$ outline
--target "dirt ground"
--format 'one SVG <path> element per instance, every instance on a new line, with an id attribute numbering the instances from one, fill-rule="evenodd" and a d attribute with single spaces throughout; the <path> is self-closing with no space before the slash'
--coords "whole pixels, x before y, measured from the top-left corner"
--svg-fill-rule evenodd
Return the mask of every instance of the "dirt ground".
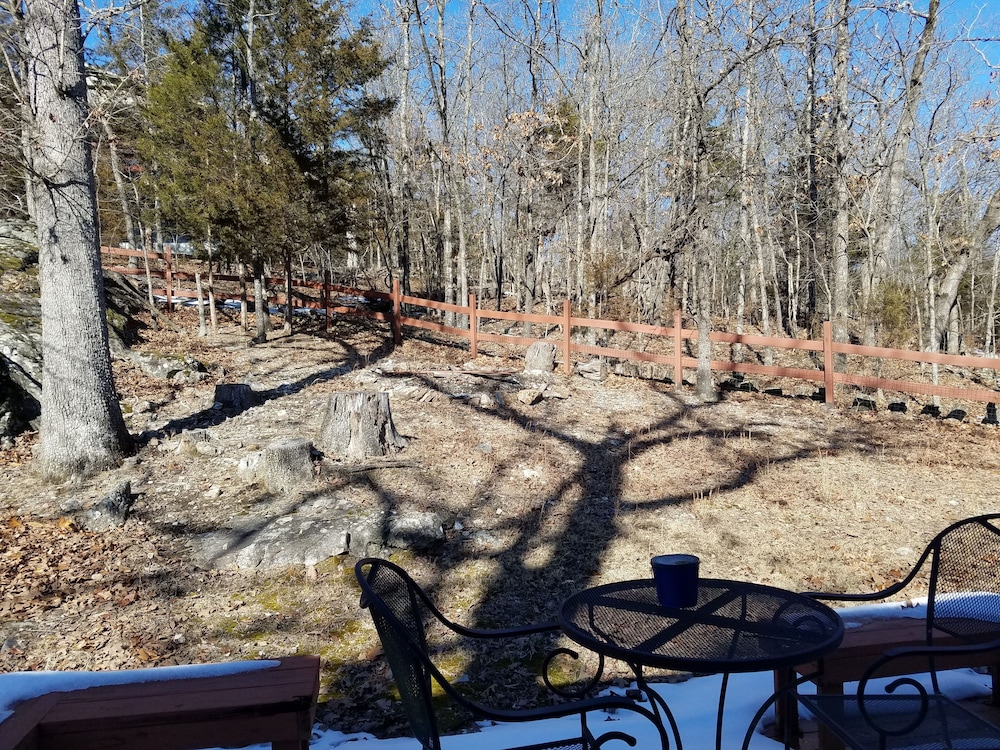
<path id="1" fill-rule="evenodd" d="M 830 408 L 808 398 L 727 391 L 717 403 L 702 403 L 664 381 L 611 377 L 601 383 L 555 373 L 549 397 L 530 407 L 516 400 L 517 381 L 461 374 L 469 352 L 462 345 L 412 338 L 393 351 L 387 329 L 353 321 L 338 322 L 333 331 L 307 330 L 257 346 L 228 318 L 218 333 L 200 339 L 190 312 L 172 317 L 173 330 L 146 328 L 140 348 L 194 356 L 208 368 L 204 380 L 188 386 L 150 379 L 129 363 L 116 363 L 116 382 L 131 431 L 140 438 L 141 450 L 120 469 L 87 481 L 45 486 L 31 472 L 31 434 L 0 458 L 0 670 L 98 670 L 311 653 L 324 656 L 321 718 L 338 729 L 392 734 L 400 728 L 370 619 L 359 607 L 351 558 L 334 558 L 314 567 L 270 571 L 200 570 L 192 563 L 191 535 L 224 527 L 247 512 L 280 514 L 318 493 L 391 510 L 437 511 L 446 521 L 446 542 L 432 553 L 397 552 L 395 557 L 435 595 L 449 617 L 490 627 L 552 618 L 561 599 L 588 584 L 647 576 L 651 555 L 684 551 L 701 556 L 703 575 L 751 580 L 797 590 L 869 590 L 889 584 L 907 570 L 931 536 L 953 520 L 1000 508 L 996 495 L 1000 461 L 1000 431 L 980 423 L 984 407 L 965 404 L 968 420 L 926 418 L 912 401 L 907 414 Z M 395 427 L 409 439 L 404 466 L 353 474 L 329 473 L 294 495 L 276 497 L 237 476 L 239 459 L 281 437 L 316 437 L 328 393 L 409 383 L 426 398 L 392 398 Z M 74 517 L 126 478 L 138 500 L 126 525 L 104 533 L 82 532 Z M 272 395 L 265 403 L 225 420 L 212 408 L 215 384 L 239 381 Z M 215 449 L 205 454 L 186 451 L 181 435 L 191 429 L 206 430 Z M 520 369 L 524 360 L 481 354 L 476 369 Z M 478 405 L 470 393 L 507 391 L 502 404 Z M 496 675 L 483 681 L 486 692 L 518 692 Z M 454 667 L 457 674 L 475 671 L 467 659 Z"/>

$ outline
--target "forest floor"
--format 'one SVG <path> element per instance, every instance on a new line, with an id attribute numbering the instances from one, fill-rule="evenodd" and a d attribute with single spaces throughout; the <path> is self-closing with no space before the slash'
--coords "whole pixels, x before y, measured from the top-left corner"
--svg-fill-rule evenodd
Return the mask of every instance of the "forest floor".
<path id="1" fill-rule="evenodd" d="M 237 475 L 239 459 L 281 437 L 316 437 L 326 398 L 334 391 L 360 389 L 374 369 L 400 371 L 433 398 L 392 399 L 395 426 L 409 441 L 404 466 L 319 478 L 294 498 L 321 493 L 391 510 L 435 511 L 445 519 L 446 541 L 432 553 L 397 552 L 395 556 L 456 620 L 496 626 L 551 619 L 563 597 L 592 583 L 647 576 L 650 556 L 671 551 L 699 554 L 703 575 L 751 580 L 797 590 L 870 590 L 898 580 L 933 534 L 955 519 L 999 509 L 1000 430 L 981 423 L 983 406 L 964 404 L 966 421 L 919 416 L 920 405 L 911 401 L 907 414 L 826 406 L 809 398 L 726 391 L 716 403 L 702 403 L 667 382 L 611 376 L 602 382 L 553 374 L 552 397 L 526 406 L 512 394 L 497 406 L 477 406 L 463 390 L 517 388 L 499 381 L 472 381 L 459 370 L 469 359 L 466 346 L 413 337 L 394 350 L 385 327 L 343 320 L 332 331 L 306 330 L 253 346 L 234 320 L 224 317 L 219 333 L 200 338 L 191 312 L 174 314 L 169 328 L 146 327 L 137 348 L 192 356 L 207 365 L 207 377 L 187 386 L 151 379 L 131 364 L 116 362 L 116 383 L 132 434 L 140 436 L 140 452 L 120 469 L 90 480 L 45 486 L 32 474 L 30 457 L 36 436 L 26 435 L 0 459 L 0 670 L 96 670 L 314 653 L 324 657 L 320 718 L 337 729 L 392 734 L 402 727 L 369 617 L 359 608 L 351 558 L 334 558 L 315 566 L 269 570 L 202 570 L 194 564 L 190 541 L 195 534 L 218 529 L 274 498 Z M 132 517 L 121 527 L 100 533 L 81 530 L 74 516 L 127 478 L 137 499 Z M 526 645 L 512 646 L 500 675 L 466 654 L 451 666 L 488 694 L 533 698 L 516 685 L 528 666 L 513 668 Z M 276 396 L 228 420 L 212 410 L 215 384 L 244 382 Z M 207 430 L 214 451 L 192 453 L 178 436 L 188 427 Z M 476 368 L 519 370 L 524 360 L 482 353 Z"/>

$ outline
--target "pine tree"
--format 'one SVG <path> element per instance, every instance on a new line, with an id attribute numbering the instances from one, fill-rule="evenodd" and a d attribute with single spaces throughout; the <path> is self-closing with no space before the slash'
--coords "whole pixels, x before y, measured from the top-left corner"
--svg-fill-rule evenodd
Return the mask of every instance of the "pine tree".
<path id="1" fill-rule="evenodd" d="M 147 162 L 159 165 L 153 178 L 165 219 L 188 233 L 203 236 L 209 231 L 230 256 L 260 268 L 265 260 L 282 258 L 291 251 L 344 234 L 352 220 L 349 208 L 354 197 L 363 191 L 366 173 L 360 140 L 390 108 L 390 102 L 366 96 L 364 86 L 386 65 L 367 27 L 345 34 L 343 11 L 327 3 L 302 0 L 249 1 L 208 5 L 191 37 L 170 44 L 170 59 L 162 78 L 150 88 L 147 114 L 152 128 L 141 144 Z"/>

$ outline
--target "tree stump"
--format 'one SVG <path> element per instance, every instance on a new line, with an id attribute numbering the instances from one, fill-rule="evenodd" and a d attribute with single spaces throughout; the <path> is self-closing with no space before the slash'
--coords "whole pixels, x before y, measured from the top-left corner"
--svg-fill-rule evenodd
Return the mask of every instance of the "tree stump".
<path id="1" fill-rule="evenodd" d="M 406 446 L 407 440 L 398 434 L 392 421 L 388 392 L 357 392 L 334 393 L 328 399 L 325 415 L 316 444 L 327 454 L 340 457 L 349 462 L 359 461 L 372 456 L 381 456 L 397 452 Z"/>
<path id="2" fill-rule="evenodd" d="M 555 358 L 557 351 L 556 347 L 548 342 L 537 341 L 533 343 L 527 350 L 526 354 L 524 371 L 528 373 L 536 373 L 551 374 L 555 367 Z"/>
<path id="3" fill-rule="evenodd" d="M 311 457 L 313 447 L 311 441 L 303 438 L 285 438 L 277 441 L 267 446 L 262 452 L 255 473 L 267 489 L 273 492 L 287 492 L 312 479 L 314 475 Z"/>
<path id="4" fill-rule="evenodd" d="M 217 384 L 215 390 L 214 401 L 222 406 L 224 410 L 235 412 L 242 412 L 258 404 L 260 400 L 258 395 L 248 384 Z"/>

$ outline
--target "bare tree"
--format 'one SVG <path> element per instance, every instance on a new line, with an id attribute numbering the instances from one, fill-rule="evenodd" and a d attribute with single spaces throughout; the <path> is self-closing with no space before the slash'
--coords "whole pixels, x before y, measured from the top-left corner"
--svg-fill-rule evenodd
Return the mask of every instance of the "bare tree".
<path id="1" fill-rule="evenodd" d="M 110 358 L 102 277 L 100 267 L 95 187 L 87 124 L 88 109 L 80 15 L 76 0 L 25 0 L 23 19 L 25 74 L 24 121 L 26 151 L 39 249 L 39 277 L 41 292 L 43 367 L 41 429 L 37 457 L 40 472 L 48 478 L 61 479 L 73 474 L 85 475 L 116 466 L 132 448 L 114 387 Z"/>

